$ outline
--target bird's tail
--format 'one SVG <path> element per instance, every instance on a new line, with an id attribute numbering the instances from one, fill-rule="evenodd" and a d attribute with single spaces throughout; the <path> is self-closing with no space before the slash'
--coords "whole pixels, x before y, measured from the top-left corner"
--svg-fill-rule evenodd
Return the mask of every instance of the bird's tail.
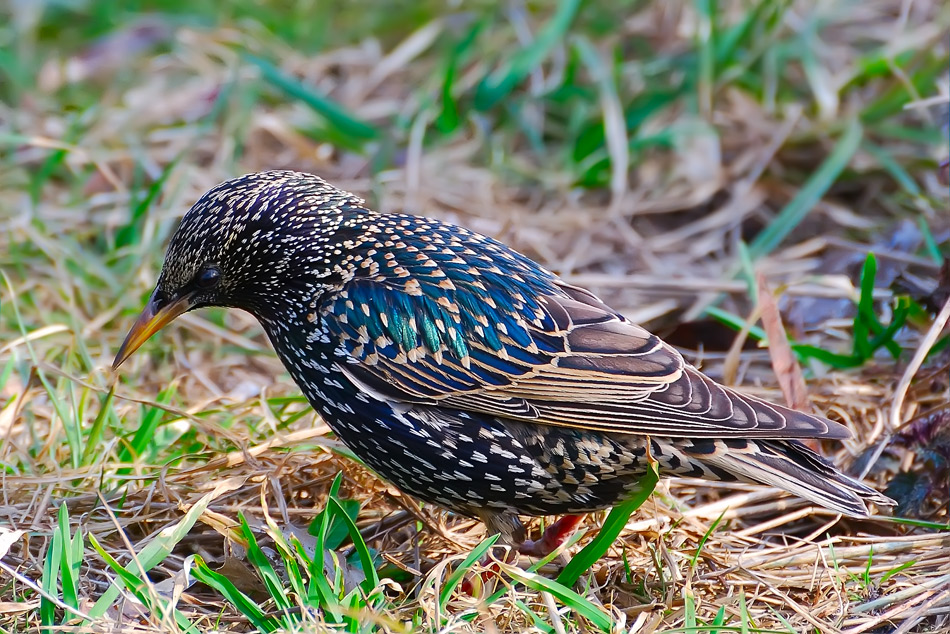
<path id="1" fill-rule="evenodd" d="M 896 505 L 893 500 L 860 482 L 840 472 L 831 464 L 800 442 L 792 440 L 681 439 L 679 448 L 692 459 L 709 467 L 713 474 L 723 471 L 739 480 L 777 487 L 821 506 L 851 517 L 864 518 L 869 516 L 868 502 L 883 506 Z"/>

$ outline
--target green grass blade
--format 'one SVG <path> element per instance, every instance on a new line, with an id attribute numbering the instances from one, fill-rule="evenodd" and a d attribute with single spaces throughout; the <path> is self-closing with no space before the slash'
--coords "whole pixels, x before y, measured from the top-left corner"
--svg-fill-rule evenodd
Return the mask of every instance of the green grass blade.
<path id="1" fill-rule="evenodd" d="M 516 599 L 513 604 L 532 621 L 532 625 L 540 632 L 547 634 L 556 634 L 557 630 L 547 622 L 542 617 L 523 601 L 520 599 Z"/>
<path id="2" fill-rule="evenodd" d="M 328 499 L 328 507 L 333 508 L 337 518 L 344 522 L 348 530 L 361 564 L 363 572 L 366 577 L 361 585 L 367 595 L 379 586 L 379 580 L 372 555 L 361 534 L 354 520 L 347 514 L 346 510 L 335 497 L 331 495 Z"/>
<path id="3" fill-rule="evenodd" d="M 696 629 L 698 624 L 694 595 L 689 585 L 684 585 L 683 590 L 684 614 L 684 624 L 683 629 L 687 631 L 692 631 Z"/>
<path id="4" fill-rule="evenodd" d="M 927 222 L 927 220 L 922 214 L 918 219 L 918 226 L 924 239 L 927 254 L 934 263 L 940 264 L 944 257 L 941 248 L 933 234 L 933 232 Z"/>
<path id="5" fill-rule="evenodd" d="M 899 301 L 892 315 L 891 322 L 886 328 L 880 321 L 874 311 L 873 295 L 877 271 L 876 258 L 869 252 L 861 271 L 860 295 L 853 327 L 854 335 L 854 356 L 864 360 L 869 359 L 878 348 L 885 346 L 896 360 L 900 357 L 902 347 L 892 338 L 903 325 L 910 311 L 911 305 L 907 299 Z M 867 340 L 870 334 L 875 335 L 872 341 Z"/>
<path id="6" fill-rule="evenodd" d="M 282 561 L 284 565 L 286 574 L 292 590 L 297 596 L 301 602 L 305 602 L 309 594 L 301 572 L 300 566 L 294 556 L 293 551 L 289 552 L 281 550 Z"/>
<path id="7" fill-rule="evenodd" d="M 600 560 L 615 541 L 626 524 L 631 514 L 635 511 L 647 500 L 654 490 L 658 480 L 658 474 L 655 467 L 652 463 L 640 483 L 641 487 L 634 496 L 611 510 L 598 534 L 578 553 L 574 556 L 557 577 L 557 581 L 565 586 L 570 587 L 595 563 Z"/>
<path id="8" fill-rule="evenodd" d="M 265 514 L 267 533 L 273 540 L 276 548 L 284 566 L 287 578 L 293 591 L 301 604 L 306 604 L 311 594 L 301 572 L 301 563 L 309 571 L 312 558 L 297 550 L 296 546 L 300 543 L 293 534 L 291 538 L 295 543 L 288 542 L 280 527 L 269 514 Z M 301 555 L 298 560 L 297 553 Z"/>
<path id="9" fill-rule="evenodd" d="M 593 604 L 589 600 L 557 581 L 549 579 L 541 575 L 524 571 L 516 567 L 505 564 L 503 568 L 513 579 L 534 590 L 541 592 L 548 592 L 563 603 L 585 618 L 601 631 L 608 633 L 611 629 L 611 618 L 601 609 Z"/>
<path id="10" fill-rule="evenodd" d="M 750 244 L 749 251 L 752 259 L 758 259 L 770 253 L 806 218 L 808 214 L 834 183 L 849 163 L 858 148 L 863 137 L 863 128 L 857 119 L 851 119 L 832 151 L 796 195 L 779 213 L 772 221 Z"/>
<path id="11" fill-rule="evenodd" d="M 80 558 L 76 558 L 75 540 L 71 537 L 67 504 L 61 503 L 58 513 L 57 532 L 59 533 L 62 552 L 60 560 L 60 568 L 62 591 L 62 599 L 65 604 L 75 609 L 79 609 L 79 574 L 81 562 L 81 538 L 78 534 L 80 549 Z"/>
<path id="12" fill-rule="evenodd" d="M 714 306 L 710 306 L 705 309 L 705 313 L 712 318 L 737 331 L 741 331 L 745 326 L 746 320 L 729 312 Z M 748 336 L 756 341 L 768 342 L 766 334 L 762 328 L 757 326 L 749 326 L 748 331 Z"/>
<path id="13" fill-rule="evenodd" d="M 500 536 L 499 534 L 495 534 L 489 536 L 476 546 L 448 578 L 440 591 L 439 598 L 439 604 L 440 610 L 444 611 L 450 596 L 455 589 L 476 562 L 481 560 L 487 551 L 493 546 Z"/>
<path id="14" fill-rule="evenodd" d="M 133 435 L 132 440 L 128 443 L 124 443 L 119 453 L 119 461 L 124 462 L 129 462 L 143 454 L 148 446 L 155 439 L 155 433 L 165 411 L 161 407 L 151 406 L 146 409 L 141 423 Z M 168 404 L 178 388 L 176 383 L 172 383 L 158 394 L 155 400 L 159 404 Z M 119 470 L 120 475 L 130 473 L 130 469 L 124 468 Z M 147 408 L 143 404 L 143 409 Z"/>
<path id="15" fill-rule="evenodd" d="M 777 7 L 779 11 L 784 11 L 783 3 L 778 3 L 766 0 L 762 0 L 753 4 L 739 15 L 739 21 L 732 25 L 717 32 L 714 41 L 716 67 L 721 68 L 740 63 L 736 56 L 736 52 L 743 44 L 748 45 L 750 37 L 758 26 L 766 24 L 765 12 Z"/>
<path id="16" fill-rule="evenodd" d="M 831 367 L 838 369 L 846 369 L 858 367 L 865 361 L 862 358 L 854 355 L 844 355 L 831 352 L 809 344 L 792 344 L 791 348 L 796 354 L 800 360 L 804 361 L 810 358 L 815 359 Z"/>
<path id="17" fill-rule="evenodd" d="M 329 507 L 325 507 L 311 522 L 308 531 L 312 535 L 316 535 L 320 532 L 323 538 L 323 548 L 329 550 L 337 550 L 348 536 L 349 532 L 346 524 L 330 511 Z M 355 521 L 358 515 L 360 505 L 357 500 L 349 499 L 338 500 L 340 505 L 351 519 Z M 328 526 L 324 530 L 323 525 L 325 515 L 329 520 Z"/>
<path id="18" fill-rule="evenodd" d="M 0 372 L 0 390 L 3 390 L 11 376 L 16 365 L 17 358 L 11 355 Z"/>
<path id="19" fill-rule="evenodd" d="M 726 610 L 726 605 L 720 605 L 719 609 L 710 625 L 714 628 L 719 628 L 724 627 L 727 621 Z M 719 634 L 720 629 L 710 629 L 710 634 Z"/>
<path id="20" fill-rule="evenodd" d="M 748 609 L 744 592 L 744 590 L 740 589 L 739 598 L 740 626 L 740 630 L 741 634 L 750 634 L 750 624 L 755 627 Z"/>
<path id="21" fill-rule="evenodd" d="M 243 58 L 259 68 L 264 79 L 289 97 L 300 101 L 322 116 L 330 125 L 343 135 L 359 141 L 371 140 L 379 135 L 379 131 L 373 126 L 348 114 L 345 109 L 335 102 L 318 93 L 295 78 L 285 73 L 270 62 L 254 55 L 244 54 Z"/>
<path id="22" fill-rule="evenodd" d="M 182 157 L 181 152 L 163 168 L 159 176 L 148 188 L 144 196 L 139 197 L 133 196 L 131 200 L 135 203 L 130 211 L 129 221 L 118 229 L 115 239 L 117 249 L 140 243 L 142 227 L 148 215 L 148 211 L 161 192 L 165 184 Z"/>
<path id="23" fill-rule="evenodd" d="M 484 21 L 478 21 L 471 27 L 467 33 L 453 48 L 447 60 L 443 77 L 441 93 L 441 110 L 435 120 L 436 127 L 444 134 L 450 134 L 458 128 L 461 122 L 461 109 L 457 100 L 454 95 L 454 89 L 461 65 L 465 62 L 474 48 L 474 44 L 485 23 Z"/>
<path id="24" fill-rule="evenodd" d="M 879 582 L 879 585 L 883 585 L 893 576 L 905 570 L 910 568 L 916 564 L 918 560 L 914 560 L 906 561 L 892 568 L 883 574 Z"/>
<path id="25" fill-rule="evenodd" d="M 556 44 L 564 39 L 581 4 L 580 0 L 561 0 L 553 17 L 541 29 L 531 44 L 513 55 L 510 62 L 504 65 L 482 81 L 476 90 L 474 104 L 478 110 L 488 110 L 500 102 L 545 59 Z"/>
<path id="26" fill-rule="evenodd" d="M 314 555 L 312 559 L 307 556 L 302 545 L 298 539 L 293 538 L 293 544 L 300 558 L 308 562 L 308 569 L 310 577 L 310 584 L 308 590 L 308 601 L 319 606 L 332 618 L 334 623 L 340 623 L 343 619 L 343 615 L 339 600 L 340 593 L 335 590 L 327 576 L 325 568 L 326 538 L 329 529 L 331 514 L 324 509 L 319 515 L 320 520 L 318 529 L 315 534 L 316 539 Z M 339 488 L 342 477 L 342 472 L 335 477 L 328 495 L 334 495 Z M 316 525 L 311 522 L 311 530 Z"/>
<path id="27" fill-rule="evenodd" d="M 192 572 L 195 578 L 218 591 L 229 602 L 261 632 L 269 633 L 280 629 L 280 625 L 277 620 L 266 616 L 262 608 L 249 597 L 238 589 L 227 577 L 210 569 L 200 556 L 195 555 Z"/>
<path id="28" fill-rule="evenodd" d="M 37 169 L 31 170 L 30 192 L 33 203 L 37 204 L 40 200 L 45 186 L 65 161 L 69 152 L 65 149 L 54 149 Z M 80 116 L 71 116 L 69 128 L 64 136 L 60 141 L 62 145 L 74 145 L 80 142 L 83 130 Z"/>
<path id="29" fill-rule="evenodd" d="M 284 589 L 282 581 L 274 569 L 269 560 L 260 547 L 253 532 L 250 528 L 243 513 L 239 513 L 239 519 L 242 533 L 247 542 L 246 552 L 249 563 L 257 570 L 269 595 L 274 601 L 277 608 L 285 612 L 291 608 L 292 604 Z"/>
<path id="30" fill-rule="evenodd" d="M 862 144 L 862 148 L 872 155 L 883 169 L 888 172 L 897 184 L 909 195 L 914 198 L 921 196 L 921 192 L 920 188 L 916 182 L 898 161 L 882 147 L 867 140 Z"/>
<path id="31" fill-rule="evenodd" d="M 532 573 L 536 572 L 556 558 L 561 549 L 556 549 L 544 557 L 537 560 L 530 564 L 526 571 Z M 584 537 L 586 533 L 586 529 L 576 531 L 568 539 L 564 545 L 563 549 L 569 549 Z M 508 587 L 502 587 L 484 601 L 489 605 L 500 599 L 509 592 Z"/>
<path id="32" fill-rule="evenodd" d="M 63 549 L 61 541 L 67 537 L 62 534 L 61 528 L 57 525 L 54 529 L 47 551 L 44 563 L 42 579 L 42 588 L 48 596 L 59 597 L 58 587 L 59 575 L 61 568 L 61 561 Z M 55 625 L 55 604 L 48 600 L 45 596 L 41 596 L 40 603 L 40 623 L 45 628 L 49 628 Z M 44 634 L 51 634 L 53 629 L 44 629 Z"/>
<path id="33" fill-rule="evenodd" d="M 43 370 L 37 368 L 36 375 L 46 391 L 54 410 L 62 423 L 66 437 L 72 468 L 78 470 L 81 465 L 82 450 L 81 445 L 81 425 L 74 415 L 75 411 L 69 408 L 62 397 L 66 392 L 66 381 L 58 381 L 56 387 L 53 386 Z"/>
<path id="34" fill-rule="evenodd" d="M 99 543 L 94 534 L 89 535 L 91 545 L 96 551 L 116 574 L 121 584 L 128 590 L 137 596 L 147 606 L 150 602 L 145 591 L 146 585 L 143 580 L 131 572 L 119 562 Z"/>
<path id="35" fill-rule="evenodd" d="M 929 51 L 913 51 L 903 64 L 894 58 L 892 53 L 885 52 L 881 59 L 886 67 L 886 74 L 892 74 L 895 64 L 904 74 L 902 81 L 893 81 L 890 90 L 878 91 L 877 97 L 862 107 L 860 115 L 862 123 L 869 125 L 884 121 L 901 112 L 910 101 L 917 99 L 923 94 L 929 94 L 938 76 L 946 75 L 947 55 L 934 55 Z"/>
<path id="36" fill-rule="evenodd" d="M 104 560 L 109 567 L 117 574 L 118 582 L 134 595 L 146 608 L 155 613 L 160 621 L 164 621 L 169 610 L 181 630 L 190 634 L 200 634 L 199 630 L 176 608 L 171 608 L 162 602 L 163 597 L 157 597 L 148 591 L 145 581 L 131 572 L 108 553 L 98 541 L 93 534 L 89 534 L 90 542 L 95 550 Z"/>
<path id="37" fill-rule="evenodd" d="M 744 278 L 748 288 L 747 292 L 751 302 L 754 305 L 758 305 L 759 300 L 758 289 L 758 284 L 755 273 L 755 269 L 749 249 L 745 241 L 740 240 L 737 245 L 737 250 L 739 258 L 740 268 L 739 276 Z"/>
<path id="38" fill-rule="evenodd" d="M 326 576 L 324 566 L 324 549 L 316 549 L 316 554 L 312 559 L 307 555 L 303 546 L 298 539 L 293 538 L 292 542 L 298 557 L 308 563 L 308 572 L 310 580 L 306 595 L 308 604 L 318 606 L 324 613 L 324 617 L 334 623 L 339 623 L 343 621 L 343 612 L 337 595 Z"/>
<path id="39" fill-rule="evenodd" d="M 727 511 L 725 508 L 718 518 L 710 525 L 701 538 L 696 551 L 691 559 L 690 566 L 691 568 L 695 569 L 698 560 L 704 546 L 710 537 L 722 521 Z"/>
<path id="40" fill-rule="evenodd" d="M 242 478 L 236 477 L 219 482 L 213 490 L 200 498 L 185 514 L 178 522 L 165 528 L 148 543 L 137 556 L 128 566 L 127 570 L 133 571 L 136 576 L 140 577 L 167 557 L 175 546 L 186 536 L 200 516 L 217 497 L 237 488 L 242 482 Z M 104 593 L 87 613 L 92 618 L 102 617 L 119 595 L 118 589 L 113 586 Z M 138 570 L 138 564 L 142 566 L 143 570 Z"/>
<path id="41" fill-rule="evenodd" d="M 694 0 L 695 13 L 697 17 L 696 38 L 696 45 L 698 52 L 696 75 L 697 90 L 700 106 L 700 111 L 706 116 L 710 116 L 712 108 L 712 97 L 715 78 L 715 70 L 716 54 L 715 50 L 716 32 L 716 18 L 718 11 L 715 0 Z"/>
<path id="42" fill-rule="evenodd" d="M 634 577 L 632 572 L 632 568 L 629 561 L 626 548 L 623 548 L 621 554 L 621 559 L 624 570 L 625 579 L 627 583 L 632 585 L 634 582 Z"/>
<path id="43" fill-rule="evenodd" d="M 877 268 L 874 254 L 869 252 L 862 267 L 860 278 L 860 291 L 857 311 L 853 321 L 853 355 L 864 360 L 868 359 L 873 353 L 868 340 L 870 329 L 868 321 L 876 321 L 873 311 L 873 294 Z"/>
<path id="44" fill-rule="evenodd" d="M 912 306 L 910 299 L 902 296 L 898 301 L 893 311 L 891 321 L 887 326 L 882 329 L 878 323 L 873 329 L 876 334 L 869 343 L 871 350 L 875 351 L 882 346 L 886 347 L 892 355 L 894 359 L 898 359 L 902 351 L 899 343 L 893 340 L 897 333 L 905 324 L 910 313 Z"/>
<path id="45" fill-rule="evenodd" d="M 82 466 L 89 465 L 94 461 L 96 452 L 101 449 L 100 441 L 105 424 L 111 410 L 115 391 L 116 384 L 113 383 L 109 391 L 103 399 L 96 417 L 86 437 L 81 459 Z"/>

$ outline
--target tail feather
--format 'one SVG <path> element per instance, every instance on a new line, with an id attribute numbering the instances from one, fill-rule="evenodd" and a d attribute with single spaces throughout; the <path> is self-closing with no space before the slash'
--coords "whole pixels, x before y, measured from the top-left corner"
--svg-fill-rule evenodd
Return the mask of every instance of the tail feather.
<path id="1" fill-rule="evenodd" d="M 792 440 L 754 440 L 726 439 L 711 441 L 696 439 L 684 442 L 682 450 L 692 458 L 731 475 L 742 481 L 764 484 L 777 487 L 821 506 L 851 517 L 864 518 L 869 516 L 868 502 L 883 506 L 892 506 L 896 503 L 886 496 L 839 471 L 831 464 L 800 442 Z"/>

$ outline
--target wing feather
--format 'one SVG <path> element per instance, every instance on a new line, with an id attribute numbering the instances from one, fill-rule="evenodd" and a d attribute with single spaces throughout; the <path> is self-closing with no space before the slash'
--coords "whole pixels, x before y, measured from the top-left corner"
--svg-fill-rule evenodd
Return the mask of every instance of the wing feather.
<path id="1" fill-rule="evenodd" d="M 553 276 L 492 276 L 490 285 L 467 269 L 467 277 L 437 288 L 415 284 L 412 295 L 399 285 L 364 279 L 351 280 L 345 291 L 322 307 L 326 324 L 350 362 L 344 369 L 354 382 L 372 392 L 397 401 L 434 404 L 540 424 L 575 427 L 605 432 L 700 438 L 743 438 L 849 437 L 848 429 L 828 420 L 772 404 L 719 385 L 688 364 L 677 351 L 641 327 L 630 322 L 587 291 L 565 284 Z"/>

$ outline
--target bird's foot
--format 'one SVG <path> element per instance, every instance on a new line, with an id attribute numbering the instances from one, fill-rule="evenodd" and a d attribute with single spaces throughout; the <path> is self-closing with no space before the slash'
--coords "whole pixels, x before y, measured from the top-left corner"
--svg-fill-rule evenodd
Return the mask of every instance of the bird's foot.
<path id="1" fill-rule="evenodd" d="M 582 519 L 582 515 L 565 515 L 546 528 L 540 539 L 524 541 L 518 548 L 520 553 L 529 556 L 543 558 L 561 546 L 564 542 L 575 530 Z"/>
<path id="2" fill-rule="evenodd" d="M 543 558 L 556 550 L 574 533 L 583 516 L 579 515 L 565 515 L 546 528 L 541 537 L 536 540 L 525 540 L 516 545 L 514 550 L 509 552 L 504 560 L 510 563 L 517 559 L 517 553 L 528 556 L 539 558 Z M 499 573 L 498 565 L 487 556 L 482 562 L 486 569 L 476 575 L 480 586 L 486 584 L 492 576 Z M 461 585 L 461 591 L 470 596 L 476 596 L 476 584 L 473 577 L 464 579 Z M 519 521 L 515 532 L 515 541 L 524 534 Z"/>

